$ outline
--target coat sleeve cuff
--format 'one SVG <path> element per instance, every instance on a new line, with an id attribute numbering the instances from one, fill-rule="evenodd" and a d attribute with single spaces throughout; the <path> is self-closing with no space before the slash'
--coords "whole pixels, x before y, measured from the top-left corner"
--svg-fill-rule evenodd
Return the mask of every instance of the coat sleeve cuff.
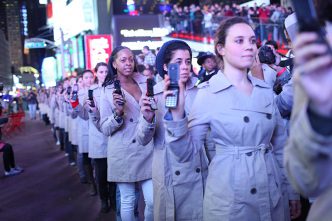
<path id="1" fill-rule="evenodd" d="M 331 146 L 332 142 L 332 135 L 323 135 L 315 131 L 310 122 L 309 117 L 307 110 L 307 108 L 304 108 L 300 113 L 300 115 L 297 120 L 298 127 L 297 128 L 301 130 L 303 134 L 303 137 L 307 137 L 308 140 L 311 140 L 316 143 L 321 143 L 321 144 L 325 143 L 327 145 L 323 145 L 327 147 Z"/>
<path id="2" fill-rule="evenodd" d="M 186 117 L 178 121 L 171 121 L 164 119 L 164 122 L 165 128 L 167 132 L 168 136 L 172 137 L 177 138 L 181 137 L 187 134 L 188 128 L 188 118 Z"/>
<path id="3" fill-rule="evenodd" d="M 143 131 L 153 131 L 155 129 L 156 125 L 156 115 L 153 119 L 152 123 L 147 122 L 143 115 L 141 115 L 140 118 L 141 125 L 143 129 Z"/>

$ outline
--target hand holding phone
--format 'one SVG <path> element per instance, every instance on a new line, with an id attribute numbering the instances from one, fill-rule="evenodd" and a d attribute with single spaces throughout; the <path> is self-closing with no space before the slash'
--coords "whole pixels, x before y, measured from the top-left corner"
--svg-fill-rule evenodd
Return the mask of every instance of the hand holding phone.
<path id="1" fill-rule="evenodd" d="M 165 106 L 168 108 L 175 108 L 177 107 L 179 91 L 179 87 L 178 83 L 179 79 L 179 64 L 175 63 L 170 63 L 168 66 L 168 75 L 170 80 L 170 84 L 168 88 L 168 90 L 169 90 L 173 91 L 172 95 L 170 95 L 166 96 L 165 102 Z"/>
<path id="2" fill-rule="evenodd" d="M 152 110 L 157 110 L 157 106 L 156 102 L 154 98 L 154 92 L 153 85 L 154 87 L 153 83 L 154 85 L 153 79 L 149 78 L 147 80 L 147 90 L 146 95 L 149 99 L 150 103 L 150 106 Z"/>
<path id="3" fill-rule="evenodd" d="M 115 80 L 114 83 L 114 91 L 113 93 L 117 94 L 122 96 L 123 99 L 123 94 L 121 89 L 121 85 L 119 80 Z M 123 106 L 124 104 L 124 102 L 122 101 L 117 101 L 117 103 L 118 105 Z"/>
<path id="4" fill-rule="evenodd" d="M 76 101 L 78 98 L 78 85 L 76 84 L 74 84 L 73 87 L 71 100 Z"/>
<path id="5" fill-rule="evenodd" d="M 95 104 L 93 98 L 93 90 L 88 90 L 88 99 L 90 102 L 90 107 L 95 107 Z"/>
<path id="6" fill-rule="evenodd" d="M 312 1 L 308 0 L 292 0 L 296 14 L 300 33 L 295 40 L 293 47 L 295 56 L 294 58 L 295 62 L 294 75 L 299 77 L 300 83 L 310 101 L 310 108 L 316 112 L 323 116 L 331 116 L 332 110 L 332 89 L 331 85 L 332 79 L 332 52 L 330 44 L 326 41 L 324 31 L 320 26 Z"/>

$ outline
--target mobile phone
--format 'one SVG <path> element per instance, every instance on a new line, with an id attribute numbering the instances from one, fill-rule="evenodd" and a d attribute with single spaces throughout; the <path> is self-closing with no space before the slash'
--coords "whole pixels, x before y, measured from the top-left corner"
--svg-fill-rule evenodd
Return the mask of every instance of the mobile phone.
<path id="1" fill-rule="evenodd" d="M 169 95 L 166 97 L 165 106 L 168 108 L 177 108 L 179 89 L 178 81 L 179 79 L 179 64 L 175 63 L 170 63 L 168 66 L 168 73 L 170 80 L 170 84 L 168 89 L 173 91 L 173 95 Z"/>
<path id="2" fill-rule="evenodd" d="M 93 99 L 93 90 L 88 90 L 88 98 L 91 102 L 90 108 L 91 107 L 95 107 L 95 105 Z"/>
<path id="3" fill-rule="evenodd" d="M 121 88 L 121 85 L 119 80 L 115 80 L 114 83 L 114 90 L 115 88 L 114 93 L 116 93 L 123 96 Z M 124 105 L 124 102 L 118 102 L 118 105 L 122 105 L 120 106 Z"/>
<path id="4" fill-rule="evenodd" d="M 149 98 L 150 104 L 151 109 L 153 110 L 157 110 L 157 106 L 155 100 L 153 96 L 154 96 L 154 90 L 153 86 L 154 82 L 153 79 L 149 78 L 147 80 L 147 89 L 146 96 L 150 97 Z"/>
<path id="5" fill-rule="evenodd" d="M 312 0 L 292 0 L 293 5 L 295 12 L 298 24 L 298 31 L 301 32 L 316 32 L 318 35 L 318 43 L 320 43 L 325 44 L 328 48 L 328 53 L 332 54 L 332 50 L 326 39 L 326 35 L 325 30 L 321 28 L 315 8 Z"/>
<path id="6" fill-rule="evenodd" d="M 76 101 L 78 97 L 78 85 L 76 84 L 73 85 L 72 100 Z"/>
<path id="7" fill-rule="evenodd" d="M 67 86 L 67 94 L 70 95 L 72 89 L 70 85 L 68 88 Z"/>

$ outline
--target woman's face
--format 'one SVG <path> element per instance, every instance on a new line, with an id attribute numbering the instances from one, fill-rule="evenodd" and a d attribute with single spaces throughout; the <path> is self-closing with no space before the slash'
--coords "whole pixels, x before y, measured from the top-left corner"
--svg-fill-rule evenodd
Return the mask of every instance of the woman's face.
<path id="1" fill-rule="evenodd" d="M 87 88 L 91 86 L 93 84 L 94 80 L 94 78 L 93 73 L 89 72 L 85 72 L 83 75 L 83 83 L 84 87 L 88 87 Z"/>
<path id="2" fill-rule="evenodd" d="M 180 49 L 174 51 L 172 57 L 170 61 L 170 63 L 179 63 L 180 75 L 179 77 L 182 82 L 186 82 L 189 79 L 191 71 L 191 59 L 190 52 L 187 50 Z"/>
<path id="3" fill-rule="evenodd" d="M 96 75 L 99 83 L 102 84 L 104 81 L 107 75 L 108 71 L 108 70 L 107 66 L 103 66 L 105 65 L 101 66 L 100 66 L 97 71 Z"/>
<path id="4" fill-rule="evenodd" d="M 255 58 L 257 52 L 256 39 L 254 32 L 250 26 L 244 23 L 240 23 L 232 26 L 228 29 L 228 33 L 226 37 L 225 43 L 224 47 L 220 44 L 217 45 L 217 51 L 223 58 L 226 67 L 227 64 L 241 70 L 251 68 Z"/>
<path id="5" fill-rule="evenodd" d="M 78 80 L 77 85 L 78 83 L 79 89 L 81 89 L 83 88 L 83 79 L 81 76 Z"/>
<path id="6" fill-rule="evenodd" d="M 115 61 L 113 62 L 113 66 L 116 70 L 117 68 L 117 73 L 121 75 L 128 76 L 132 75 L 134 71 L 134 64 L 135 66 L 134 56 L 132 52 L 128 49 L 122 49 L 117 53 Z"/>

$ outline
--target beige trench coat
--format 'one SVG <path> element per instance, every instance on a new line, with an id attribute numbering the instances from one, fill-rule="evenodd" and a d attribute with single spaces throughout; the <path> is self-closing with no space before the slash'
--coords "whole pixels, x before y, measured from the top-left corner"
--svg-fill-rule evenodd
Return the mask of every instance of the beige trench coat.
<path id="1" fill-rule="evenodd" d="M 201 149 L 206 132 L 211 128 L 211 135 L 216 145 L 216 154 L 209 166 L 209 172 L 205 191 L 203 212 L 205 221 L 240 220 L 254 220 L 269 221 L 290 220 L 288 204 L 288 199 L 298 199 L 298 195 L 292 191 L 283 172 L 283 146 L 286 139 L 286 133 L 280 115 L 274 102 L 273 92 L 265 82 L 249 76 L 253 86 L 253 90 L 250 96 L 245 95 L 234 88 L 221 71 L 211 78 L 208 86 L 198 91 L 189 120 L 189 127 L 186 118 L 178 122 L 170 121 L 165 121 L 166 131 L 166 140 L 170 145 L 170 149 L 175 152 L 180 159 L 190 159 L 193 154 Z"/>
<path id="2" fill-rule="evenodd" d="M 88 114 L 86 110 L 85 110 L 83 106 L 83 102 L 87 99 L 88 95 L 88 89 L 81 89 L 78 93 L 79 104 L 76 108 L 75 106 L 75 111 L 78 115 L 77 125 L 78 133 L 78 152 L 81 153 L 88 153 L 89 151 L 89 127 Z"/>
<path id="3" fill-rule="evenodd" d="M 154 139 L 154 150 L 153 157 L 152 176 L 154 192 L 154 220 L 163 221 L 173 221 L 190 220 L 197 221 L 203 219 L 203 199 L 204 187 L 207 175 L 207 158 L 204 150 L 193 156 L 191 162 L 180 162 L 174 154 L 168 150 L 164 140 L 165 129 L 163 123 L 163 118 L 167 110 L 165 107 L 165 101 L 163 97 L 164 82 L 160 81 L 154 88 L 155 97 L 157 101 L 158 110 L 156 112 L 155 122 L 151 124 L 145 121 L 143 117 L 140 118 L 139 135 L 139 142 L 145 144 Z M 195 79 L 191 78 L 186 85 L 186 103 L 185 112 L 189 114 L 198 89 L 194 87 Z"/>
<path id="4" fill-rule="evenodd" d="M 108 148 L 107 152 L 108 166 L 108 181 L 113 182 L 133 182 L 151 179 L 152 175 L 152 159 L 153 143 L 152 141 L 145 146 L 142 145 L 137 142 L 137 131 L 138 121 L 140 114 L 140 107 L 138 102 L 129 93 L 124 90 L 123 91 L 126 100 L 123 121 L 119 123 L 115 120 L 113 112 L 114 108 L 113 101 L 113 97 L 112 93 L 114 89 L 113 84 L 102 89 L 101 97 L 100 112 L 101 120 L 100 124 L 101 130 L 105 136 L 108 136 Z M 134 74 L 134 79 L 141 89 L 142 93 L 145 93 L 146 89 L 146 78 L 140 74 Z"/>
<path id="5" fill-rule="evenodd" d="M 307 220 L 310 221 L 327 221 L 331 220 L 332 214 L 331 206 L 332 204 L 332 175 L 331 171 L 332 167 L 332 136 L 323 136 L 314 131 L 311 127 L 307 112 L 308 104 L 308 97 L 307 97 L 297 81 L 295 82 L 295 89 L 294 106 L 292 112 L 290 132 L 290 136 L 285 149 L 285 165 L 288 176 L 295 189 L 297 190 L 305 196 L 312 197 L 317 197 L 311 207 Z"/>
<path id="6" fill-rule="evenodd" d="M 107 158 L 107 149 L 108 137 L 103 134 L 100 130 L 100 116 L 99 112 L 100 106 L 100 96 L 101 92 L 103 89 L 102 87 L 98 87 L 98 85 L 93 85 L 89 88 L 94 91 L 93 92 L 94 101 L 97 108 L 97 114 L 89 113 L 89 158 L 95 159 L 106 158 Z"/>

